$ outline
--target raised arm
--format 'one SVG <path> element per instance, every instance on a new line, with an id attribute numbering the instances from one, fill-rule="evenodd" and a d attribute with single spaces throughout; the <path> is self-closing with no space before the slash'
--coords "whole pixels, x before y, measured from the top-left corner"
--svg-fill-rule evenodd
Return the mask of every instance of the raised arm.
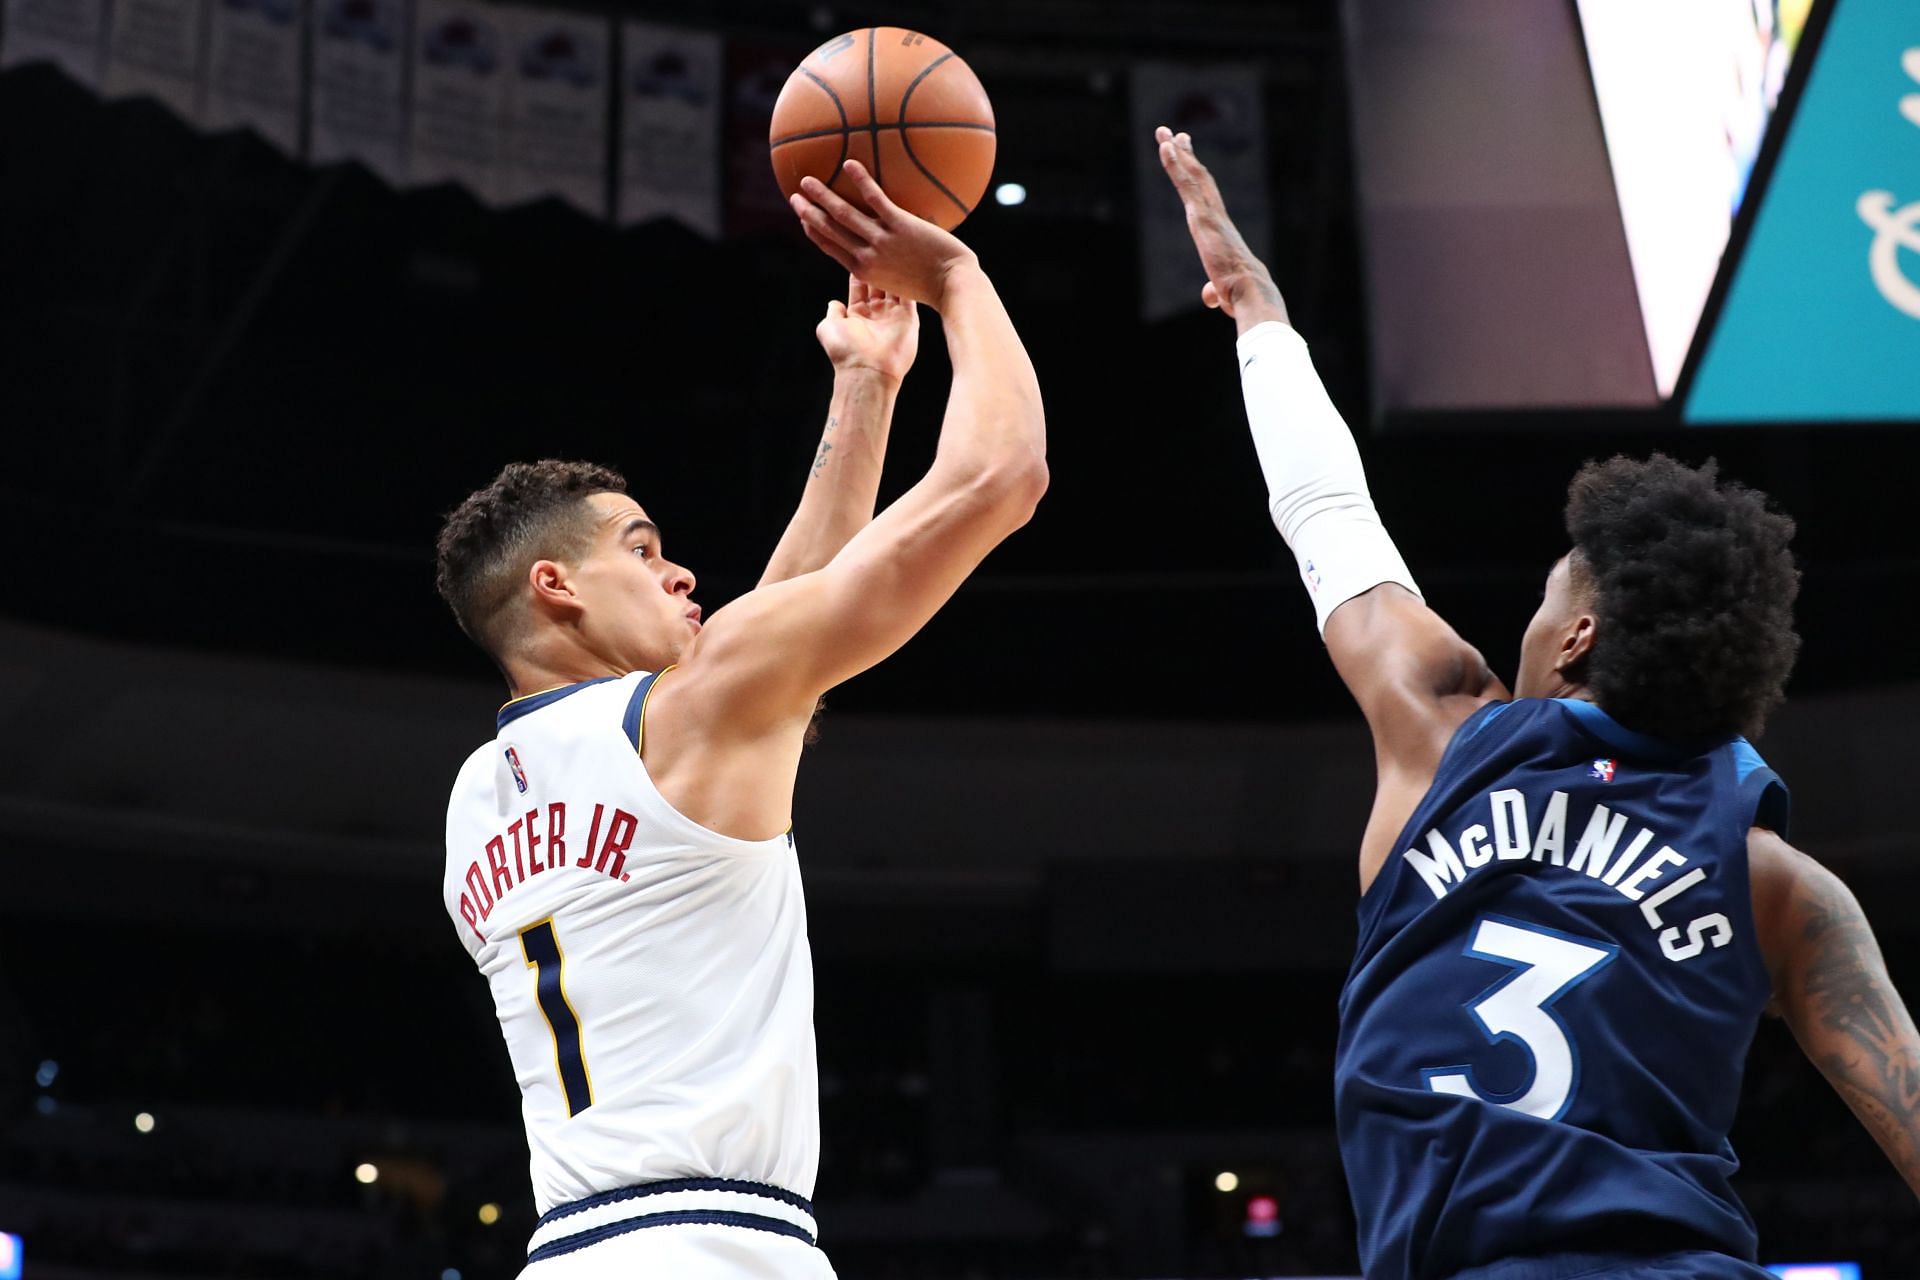
<path id="1" fill-rule="evenodd" d="M 807 478 L 800 503 L 759 582 L 760 587 L 811 572 L 825 565 L 873 517 L 895 400 L 916 353 L 919 327 L 916 302 L 869 287 L 850 276 L 848 300 L 831 302 L 815 333 L 834 366 L 834 382 L 827 420 Z"/>
<path id="2" fill-rule="evenodd" d="M 953 236 L 895 207 L 859 164 L 849 161 L 845 173 L 872 214 L 863 213 L 810 178 L 793 202 L 810 239 L 870 287 L 926 303 L 939 311 L 954 373 L 935 459 L 924 477 L 858 533 L 822 569 L 750 592 L 714 614 L 685 652 L 679 669 L 660 680 L 646 723 L 665 730 L 657 759 L 654 726 L 644 732 L 643 755 L 663 793 L 691 816 L 729 834 L 776 835 L 786 821 L 802 733 L 820 694 L 893 653 L 923 626 L 993 548 L 1030 518 L 1047 484 L 1044 418 L 1036 375 L 1010 318 L 972 252 Z"/>
<path id="3" fill-rule="evenodd" d="M 1378 776 L 1375 806 L 1361 847 L 1361 882 L 1364 890 L 1424 792 L 1455 729 L 1479 705 L 1509 696 L 1480 655 L 1427 605 L 1374 507 L 1351 433 L 1324 390 L 1270 274 L 1233 225 L 1214 179 L 1194 154 L 1190 137 L 1162 128 L 1155 133 L 1161 161 L 1183 203 L 1190 233 L 1208 277 L 1201 300 L 1234 318 L 1249 423 L 1269 494 L 1269 513 L 1297 560 L 1330 656 L 1368 721 L 1374 738 Z"/>
<path id="4" fill-rule="evenodd" d="M 1874 934 L 1855 896 L 1836 875 L 1771 832 L 1757 827 L 1749 835 L 1749 862 L 1756 921 L 1774 992 L 1771 1010 L 1784 1018 L 1800 1046 L 1869 1131 L 1915 1194 L 1920 1196 L 1920 1033 L 1888 973 Z"/>

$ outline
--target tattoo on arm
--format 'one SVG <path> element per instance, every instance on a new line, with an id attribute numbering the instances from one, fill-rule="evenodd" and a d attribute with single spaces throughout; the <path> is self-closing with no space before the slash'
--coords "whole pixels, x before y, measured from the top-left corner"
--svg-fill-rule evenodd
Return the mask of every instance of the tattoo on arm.
<path id="1" fill-rule="evenodd" d="M 1814 1061 L 1881 1146 L 1908 1184 L 1920 1195 L 1920 1034 L 1889 976 L 1870 927 L 1854 896 L 1835 876 L 1822 875 L 1802 883 L 1796 894 L 1805 947 L 1799 979 L 1802 1013 L 1794 1029 Z"/>
<path id="2" fill-rule="evenodd" d="M 816 454 L 811 473 L 817 477 L 822 471 L 825 465 L 828 453 L 832 450 L 833 446 L 831 442 L 823 438 Z M 829 435 L 838 427 L 837 417 L 830 416 L 824 434 Z"/>

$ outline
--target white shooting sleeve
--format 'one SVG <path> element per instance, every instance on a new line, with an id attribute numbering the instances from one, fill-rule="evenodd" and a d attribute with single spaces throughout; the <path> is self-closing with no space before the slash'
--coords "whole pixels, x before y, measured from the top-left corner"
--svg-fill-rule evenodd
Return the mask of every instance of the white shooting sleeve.
<path id="1" fill-rule="evenodd" d="M 1269 509 L 1273 522 L 1295 556 L 1314 605 L 1321 634 L 1338 606 L 1382 583 L 1396 583 L 1419 595 L 1414 579 L 1381 522 L 1370 495 L 1355 441 L 1313 368 L 1305 341 L 1291 326 L 1269 320 L 1242 334 L 1237 343 L 1244 399 L 1252 435 L 1269 494 Z"/>

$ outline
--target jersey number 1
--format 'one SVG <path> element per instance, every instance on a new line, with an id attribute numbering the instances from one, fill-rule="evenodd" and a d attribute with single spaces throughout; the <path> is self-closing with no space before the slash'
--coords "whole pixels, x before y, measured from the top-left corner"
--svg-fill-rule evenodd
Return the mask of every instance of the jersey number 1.
<path id="1" fill-rule="evenodd" d="M 593 1101 L 590 1078 L 582 1051 L 580 1023 L 566 996 L 563 979 L 564 957 L 559 947 L 552 920 L 548 919 L 521 930 L 519 936 L 526 965 L 536 968 L 538 1004 L 549 1026 L 555 1045 L 556 1060 L 570 1118 L 591 1106 Z"/>
<path id="2" fill-rule="evenodd" d="M 1616 958 L 1618 946 L 1490 916 L 1478 920 L 1465 954 L 1477 959 L 1508 965 L 1517 971 L 1465 1006 L 1489 1042 L 1516 1040 L 1532 1058 L 1532 1084 L 1511 1098 L 1490 1097 L 1476 1086 L 1472 1067 L 1428 1068 L 1422 1075 L 1432 1092 L 1475 1098 L 1545 1119 L 1557 1119 L 1569 1109 L 1578 1080 L 1578 1055 L 1552 1005 L 1559 997 Z"/>

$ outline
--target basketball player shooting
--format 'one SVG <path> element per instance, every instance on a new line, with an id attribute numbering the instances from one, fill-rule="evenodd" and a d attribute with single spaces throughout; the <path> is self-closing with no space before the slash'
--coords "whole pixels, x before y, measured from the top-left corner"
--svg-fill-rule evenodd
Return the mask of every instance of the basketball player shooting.
<path id="1" fill-rule="evenodd" d="M 897 208 L 856 162 L 844 174 L 872 213 L 862 213 L 812 179 L 791 201 L 807 233 L 855 276 L 848 304 L 834 307 L 819 332 L 837 366 L 833 409 L 802 503 L 759 586 L 702 621 L 692 573 L 666 557 L 661 531 L 613 471 L 582 463 L 515 464 L 451 513 L 438 540 L 438 584 L 462 627 L 503 669 L 512 699 L 498 713 L 498 735 L 463 764 L 449 801 L 444 905 L 490 988 L 520 1088 L 540 1222 L 528 1246 L 530 1280 L 781 1280 L 830 1278 L 810 1209 L 819 1143 L 811 960 L 790 814 L 807 727 L 822 693 L 893 653 L 924 625 L 994 547 L 1029 519 L 1047 483 L 1041 392 L 1019 336 L 974 255 L 954 236 Z M 923 479 L 876 517 L 872 515 L 892 392 L 913 357 L 916 301 L 940 312 L 954 372 L 936 456 Z"/>
<path id="2" fill-rule="evenodd" d="M 1565 516 L 1572 549 L 1554 564 L 1524 639 L 1514 692 L 1426 603 L 1376 513 L 1353 439 L 1323 389 L 1270 275 L 1239 235 L 1188 136 L 1160 129 L 1156 139 L 1208 278 L 1202 300 L 1235 319 L 1246 408 L 1275 523 L 1296 557 L 1330 656 L 1373 731 L 1378 787 L 1360 848 L 1359 946 L 1341 999 L 1335 1087 L 1339 1134 L 1368 1280 L 1558 1280 L 1571 1276 L 1761 1280 L 1755 1226 L 1728 1182 L 1738 1163 L 1728 1142 L 1748 1048 L 1763 1012 L 1784 1017 L 1801 1046 L 1920 1194 L 1920 1040 L 1855 898 L 1837 877 L 1787 843 L 1787 790 L 1746 740 L 1780 702 L 1798 644 L 1790 611 L 1799 583 L 1788 548 L 1794 527 L 1756 492 L 1664 457 L 1589 463 L 1573 479 Z"/>

